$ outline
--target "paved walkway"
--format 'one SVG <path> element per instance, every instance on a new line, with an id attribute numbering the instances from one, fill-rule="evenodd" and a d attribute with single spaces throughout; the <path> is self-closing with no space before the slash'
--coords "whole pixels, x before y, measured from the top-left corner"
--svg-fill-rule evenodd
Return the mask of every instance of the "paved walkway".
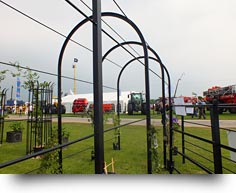
<path id="1" fill-rule="evenodd" d="M 186 127 L 201 127 L 210 126 L 210 120 L 196 119 L 192 120 L 186 120 L 184 124 L 185 124 Z M 72 122 L 87 123 L 91 123 L 91 121 L 89 118 L 73 117 L 63 117 L 62 120 L 62 122 Z M 235 128 L 236 130 L 236 120 L 220 120 L 220 127 L 223 128 Z M 133 125 L 144 125 L 146 124 L 146 120 L 138 121 L 140 122 L 135 122 L 136 121 L 139 119 L 131 119 L 127 118 L 121 120 L 121 124 L 126 124 L 132 122 L 134 122 Z M 27 119 L 27 116 L 23 115 L 21 117 L 19 116 L 11 115 L 5 120 L 14 120 Z M 152 119 L 150 123 L 156 126 L 161 126 L 161 120 L 159 119 Z M 112 120 L 110 119 L 108 119 L 107 124 L 112 124 Z M 57 122 L 57 118 L 53 118 L 53 122 Z"/>

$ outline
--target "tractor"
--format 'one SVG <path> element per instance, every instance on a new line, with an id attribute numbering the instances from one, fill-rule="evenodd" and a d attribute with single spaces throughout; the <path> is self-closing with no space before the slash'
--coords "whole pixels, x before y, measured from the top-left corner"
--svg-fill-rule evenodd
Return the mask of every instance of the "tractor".
<path id="1" fill-rule="evenodd" d="M 128 101 L 128 113 L 129 115 L 133 115 L 133 112 L 137 112 L 141 111 L 141 114 L 146 114 L 146 103 L 144 99 L 143 93 L 139 93 L 133 92 L 128 95 L 129 100 Z"/>

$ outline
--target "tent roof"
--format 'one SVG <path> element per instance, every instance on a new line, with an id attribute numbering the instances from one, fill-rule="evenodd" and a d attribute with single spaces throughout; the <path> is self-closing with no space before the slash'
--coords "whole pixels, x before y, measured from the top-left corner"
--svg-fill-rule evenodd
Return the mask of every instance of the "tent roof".
<path id="1" fill-rule="evenodd" d="M 85 98 L 87 99 L 89 103 L 93 103 L 93 93 L 89 93 L 87 94 L 80 94 L 72 95 L 68 95 L 64 97 L 62 97 L 62 103 L 73 103 L 74 100 L 78 98 Z M 107 93 L 103 93 L 103 102 L 116 101 L 117 99 L 117 92 L 109 92 Z M 131 91 L 125 91 L 121 92 L 120 100 L 125 100 L 130 92 Z"/>

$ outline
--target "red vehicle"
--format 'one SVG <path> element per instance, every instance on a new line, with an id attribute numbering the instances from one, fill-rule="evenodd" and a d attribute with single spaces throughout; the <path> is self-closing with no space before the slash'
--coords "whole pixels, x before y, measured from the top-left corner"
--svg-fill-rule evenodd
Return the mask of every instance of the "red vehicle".
<path id="1" fill-rule="evenodd" d="M 115 105 L 111 103 L 106 103 L 108 104 L 103 104 L 103 112 L 114 112 L 115 110 Z"/>
<path id="2" fill-rule="evenodd" d="M 185 103 L 190 103 L 195 104 L 197 102 L 197 98 L 196 97 L 192 97 L 184 96 L 183 98 Z"/>
<path id="3" fill-rule="evenodd" d="M 112 103 L 106 103 L 104 104 L 103 105 L 103 112 L 114 112 L 115 110 L 115 105 Z M 92 112 L 91 111 L 93 110 L 94 106 L 95 105 L 91 104 L 90 103 L 88 111 Z"/>
<path id="4" fill-rule="evenodd" d="M 233 85 L 224 87 L 215 86 L 213 87 L 208 89 L 207 91 L 203 92 L 203 96 L 205 96 L 205 100 L 210 103 L 212 103 L 213 99 L 216 98 L 219 100 L 219 104 L 221 105 L 223 104 L 236 105 L 236 85 Z M 236 108 L 232 108 L 222 107 L 224 108 L 219 108 L 220 113 L 222 113 L 228 111 L 231 113 L 236 113 Z"/>
<path id="5" fill-rule="evenodd" d="M 79 99 L 75 99 L 73 103 L 72 110 L 73 113 L 82 112 L 86 112 L 86 109 L 88 105 L 88 100 L 85 98 L 77 98 Z"/>

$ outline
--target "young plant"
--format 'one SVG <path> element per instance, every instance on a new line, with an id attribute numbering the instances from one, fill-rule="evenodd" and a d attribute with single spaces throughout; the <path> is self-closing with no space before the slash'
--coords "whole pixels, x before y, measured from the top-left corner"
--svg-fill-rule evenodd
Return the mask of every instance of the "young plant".
<path id="1" fill-rule="evenodd" d="M 24 127 L 21 122 L 14 122 L 9 126 L 13 131 L 18 132 L 25 130 L 24 129 Z"/>
<path id="2" fill-rule="evenodd" d="M 114 133 L 115 137 L 115 140 L 113 144 L 113 149 L 116 150 L 120 150 L 120 127 L 116 128 Z M 112 119 L 114 127 L 116 127 L 120 125 L 120 118 L 116 115 L 118 114 L 113 113 Z"/>
<path id="3" fill-rule="evenodd" d="M 41 159 L 40 170 L 37 172 L 40 174 L 60 174 L 59 154 L 59 150 L 55 150 L 55 151 L 50 152 L 43 155 Z M 49 141 L 48 146 L 47 144 L 46 148 L 50 148 L 55 146 L 58 145 L 57 140 L 57 131 L 58 130 L 54 129 L 52 130 L 52 134 Z"/>
<path id="4" fill-rule="evenodd" d="M 158 149 L 159 145 L 158 147 L 157 132 L 157 131 L 155 127 L 152 125 L 151 124 L 150 129 L 148 135 L 150 141 L 151 139 L 151 150 L 150 150 L 152 153 L 152 159 L 154 163 L 153 171 L 157 173 L 159 173 L 161 171 L 161 167 L 160 160 Z"/>

